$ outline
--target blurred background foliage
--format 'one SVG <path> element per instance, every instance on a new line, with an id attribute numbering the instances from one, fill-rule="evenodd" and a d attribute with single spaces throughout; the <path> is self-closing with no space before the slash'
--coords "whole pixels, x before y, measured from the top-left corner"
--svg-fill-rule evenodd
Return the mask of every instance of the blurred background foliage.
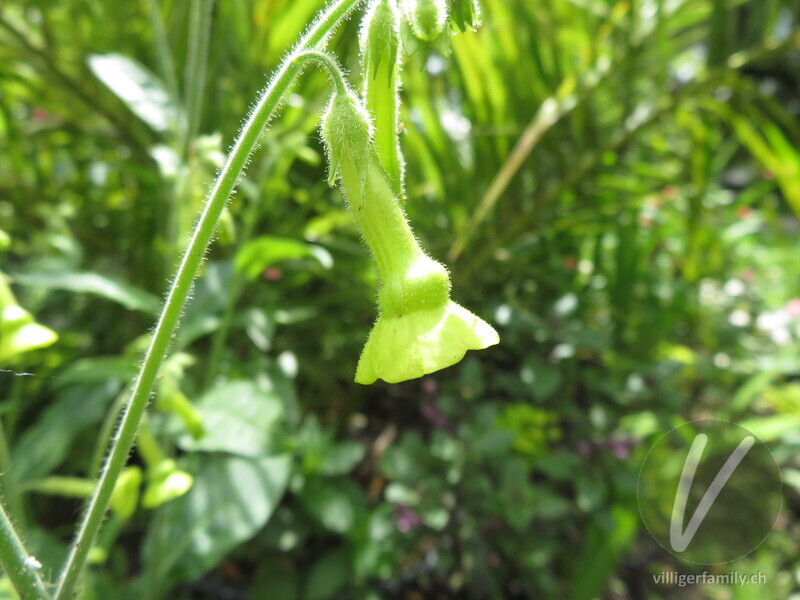
<path id="1" fill-rule="evenodd" d="M 798 0 L 481 0 L 484 26 L 436 48 L 419 48 L 403 62 L 402 144 L 408 164 L 406 208 L 426 249 L 450 266 L 458 300 L 499 328 L 502 344 L 421 381 L 365 387 L 352 383 L 357 358 L 373 319 L 376 275 L 337 190 L 328 188 L 317 120 L 329 92 L 323 75 L 307 75 L 268 132 L 226 214 L 162 376 L 145 426 L 84 581 L 86 598 L 574 598 L 784 598 L 800 593 L 798 538 L 800 507 L 800 263 L 796 249 L 800 208 Z M 226 149 L 267 75 L 323 3 L 318 0 L 141 0 L 137 2 L 9 0 L 0 7 L 0 465 L 3 495 L 38 560 L 49 566 L 62 563 L 78 511 L 105 452 L 96 434 L 112 430 L 170 276 Z M 664 553 L 642 527 L 634 493 L 638 469 L 653 440 L 683 421 L 712 416 L 744 423 L 771 446 L 784 474 L 784 510 L 771 537 L 735 568 L 766 573 L 766 586 L 670 588 L 652 583 L 662 569 L 703 572 Z M 334 38 L 332 46 L 358 83 L 357 17 Z"/>

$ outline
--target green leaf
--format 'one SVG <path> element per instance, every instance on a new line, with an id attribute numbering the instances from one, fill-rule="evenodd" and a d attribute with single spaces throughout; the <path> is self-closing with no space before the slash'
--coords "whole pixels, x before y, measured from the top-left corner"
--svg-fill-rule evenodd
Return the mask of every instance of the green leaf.
<path id="1" fill-rule="evenodd" d="M 137 61 L 117 53 L 91 54 L 88 58 L 88 65 L 97 78 L 101 81 L 138 117 L 156 131 L 162 133 L 174 129 L 177 123 L 178 111 L 175 104 L 159 79 Z"/>
<path id="2" fill-rule="evenodd" d="M 224 383 L 214 388 L 196 402 L 195 407 L 201 418 L 206 434 L 198 440 L 188 433 L 179 439 L 179 445 L 186 450 L 213 452 L 225 452 L 247 456 L 260 456 L 267 449 L 271 434 L 271 430 L 283 413 L 283 403 L 275 391 L 263 392 L 254 382 L 242 380 Z"/>
<path id="3" fill-rule="evenodd" d="M 124 356 L 114 356 L 110 357 L 95 357 L 76 360 L 59 373 L 54 385 L 61 387 L 67 384 L 77 383 L 102 382 L 109 380 L 127 383 L 133 379 L 137 372 L 137 366 L 135 360 Z"/>
<path id="4" fill-rule="evenodd" d="M 800 414 L 778 414 L 765 417 L 757 417 L 742 421 L 737 424 L 749 431 L 763 442 L 768 443 L 773 442 L 790 433 L 795 433 L 800 427 Z"/>
<path id="5" fill-rule="evenodd" d="M 521 533 L 529 528 L 535 513 L 536 492 L 530 481 L 530 476 L 523 461 L 519 459 L 512 459 L 503 464 L 500 476 L 500 485 L 497 498 L 505 514 L 506 519 L 511 527 Z"/>
<path id="6" fill-rule="evenodd" d="M 450 520 L 450 514 L 447 509 L 440 505 L 438 505 L 421 507 L 419 512 L 422 522 L 433 530 L 440 531 L 444 529 Z"/>
<path id="7" fill-rule="evenodd" d="M 254 584 L 251 589 L 249 598 L 252 600 L 265 599 L 296 600 L 299 596 L 299 587 L 298 574 L 291 564 L 287 564 L 281 559 L 276 559 L 260 566 L 256 575 Z"/>
<path id="8" fill-rule="evenodd" d="M 275 330 L 275 319 L 267 315 L 264 310 L 256 308 L 251 308 L 244 313 L 245 330 L 248 336 L 255 346 L 263 352 L 269 351 Z"/>
<path id="9" fill-rule="evenodd" d="M 764 370 L 750 377 L 736 392 L 727 408 L 731 413 L 735 413 L 743 411 L 749 408 L 752 404 L 780 375 L 780 371 L 776 370 Z"/>
<path id="10" fill-rule="evenodd" d="M 12 276 L 14 282 L 24 286 L 63 290 L 78 293 L 87 293 L 97 295 L 113 301 L 131 310 L 137 310 L 154 315 L 158 312 L 161 303 L 157 297 L 146 291 L 124 282 L 119 281 L 97 273 L 85 272 L 56 272 L 44 273 L 17 273 Z"/>
<path id="11" fill-rule="evenodd" d="M 800 492 L 800 470 L 796 469 L 790 469 L 788 468 L 783 470 L 781 474 L 783 483 L 794 489 L 795 491 Z"/>
<path id="12" fill-rule="evenodd" d="M 414 488 L 409 485 L 397 482 L 391 482 L 384 488 L 384 497 L 386 501 L 391 504 L 401 504 L 407 506 L 416 506 L 421 502 L 420 494 Z"/>
<path id="13" fill-rule="evenodd" d="M 33 322 L 33 317 L 26 311 L 19 306 L 6 308 L 3 312 L 0 324 L 0 362 L 4 363 L 18 355 L 26 352 L 52 345 L 58 338 L 57 334 L 50 329 L 37 323 Z"/>
<path id="14" fill-rule="evenodd" d="M 315 563 L 308 577 L 305 596 L 306 600 L 323 600 L 334 597 L 337 592 L 346 584 L 349 578 L 350 562 L 346 549 L 340 548 L 328 553 Z"/>
<path id="15" fill-rule="evenodd" d="M 27 482 L 21 487 L 24 491 L 57 496 L 76 498 L 89 498 L 93 493 L 95 486 L 94 480 L 77 477 L 59 476 L 51 476 L 39 480 L 35 480 Z"/>
<path id="16" fill-rule="evenodd" d="M 399 480 L 405 482 L 416 482 L 423 476 L 426 463 L 429 461 L 429 454 L 425 445 L 420 436 L 417 432 L 412 432 L 403 437 L 400 442 L 387 448 L 381 459 L 381 472 L 388 478 L 392 480 Z"/>
<path id="17" fill-rule="evenodd" d="M 214 455 L 203 457 L 202 465 L 195 476 L 195 483 L 187 494 L 160 508 L 160 519 L 155 519 L 147 533 L 144 550 L 152 569 L 158 570 L 159 578 L 169 574 L 178 580 L 193 579 L 212 568 L 231 550 L 252 537 L 265 525 L 277 506 L 287 486 L 291 464 L 290 456 L 275 456 L 259 458 Z"/>
<path id="18" fill-rule="evenodd" d="M 320 473 L 331 476 L 336 475 L 343 475 L 349 473 L 363 459 L 365 451 L 364 446 L 358 442 L 350 441 L 346 441 L 328 448 L 322 459 L 319 469 Z"/>
<path id="19" fill-rule="evenodd" d="M 55 342 L 58 337 L 56 333 L 50 329 L 35 322 L 33 316 L 21 307 L 17 302 L 7 283 L 4 275 L 0 272 L 0 363 L 4 363 L 19 354 L 48 346 Z"/>
<path id="20" fill-rule="evenodd" d="M 330 269 L 333 265 L 333 259 L 324 247 L 290 238 L 275 236 L 261 236 L 250 241 L 239 250 L 235 262 L 236 269 L 250 278 L 256 279 L 269 267 L 281 261 L 305 258 L 314 258 L 323 268 Z"/>
<path id="21" fill-rule="evenodd" d="M 48 474 L 65 460 L 73 440 L 84 428 L 101 421 L 105 415 L 112 401 L 121 388 L 121 384 L 114 381 L 107 381 L 100 384 L 81 384 L 70 386 L 59 393 L 57 400 L 46 409 L 36 423 L 27 429 L 12 449 L 12 463 L 14 467 L 7 475 L 16 478 L 20 482 L 40 478 Z"/>
<path id="22" fill-rule="evenodd" d="M 351 480 L 342 479 L 329 482 L 314 478 L 309 478 L 300 493 L 301 502 L 308 512 L 314 517 L 327 529 L 336 533 L 344 533 L 351 529 L 357 516 L 365 507 L 362 493 L 359 487 Z"/>
<path id="23" fill-rule="evenodd" d="M 638 529 L 639 519 L 638 513 L 625 507 L 617 505 L 612 508 L 610 518 L 602 518 L 606 515 L 595 514 L 590 522 L 582 550 L 574 565 L 575 570 L 572 600 L 591 600 L 599 595 L 614 570 L 623 552 L 632 542 Z"/>
<path id="24" fill-rule="evenodd" d="M 545 487 L 541 487 L 536 492 L 534 504 L 534 513 L 537 518 L 553 520 L 565 518 L 572 510 L 572 506 L 571 502 L 552 490 Z"/>

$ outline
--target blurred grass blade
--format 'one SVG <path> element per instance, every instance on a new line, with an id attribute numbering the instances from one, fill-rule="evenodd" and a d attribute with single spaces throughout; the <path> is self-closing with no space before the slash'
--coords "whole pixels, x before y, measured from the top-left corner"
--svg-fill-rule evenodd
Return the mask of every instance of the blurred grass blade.
<path id="1" fill-rule="evenodd" d="M 160 306 L 160 302 L 158 298 L 146 291 L 124 282 L 119 281 L 97 273 L 85 272 L 60 272 L 56 273 L 17 273 L 12 276 L 14 282 L 24 286 L 63 290 L 78 293 L 87 293 L 100 296 L 113 301 L 131 310 L 136 310 L 151 314 L 156 314 Z"/>
<path id="2" fill-rule="evenodd" d="M 90 54 L 87 60 L 91 70 L 133 113 L 157 132 L 164 133 L 175 130 L 177 124 L 178 112 L 177 108 L 163 84 L 156 76 L 135 60 L 115 53 L 107 54 Z"/>

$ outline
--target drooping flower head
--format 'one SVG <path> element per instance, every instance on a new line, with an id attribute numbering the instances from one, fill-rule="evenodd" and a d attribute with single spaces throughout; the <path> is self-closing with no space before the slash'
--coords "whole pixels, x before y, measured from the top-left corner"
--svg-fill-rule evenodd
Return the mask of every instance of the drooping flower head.
<path id="1" fill-rule="evenodd" d="M 370 121 L 360 101 L 354 94 L 337 92 L 332 98 L 323 119 L 322 131 L 330 162 L 330 182 L 340 180 L 351 211 L 363 237 L 378 267 L 382 284 L 378 295 L 379 315 L 360 358 L 355 379 L 358 383 L 369 384 L 379 379 L 393 383 L 423 376 L 456 363 L 471 349 L 482 349 L 498 343 L 500 337 L 491 326 L 450 299 L 450 277 L 445 267 L 425 254 L 416 239 L 372 144 Z"/>

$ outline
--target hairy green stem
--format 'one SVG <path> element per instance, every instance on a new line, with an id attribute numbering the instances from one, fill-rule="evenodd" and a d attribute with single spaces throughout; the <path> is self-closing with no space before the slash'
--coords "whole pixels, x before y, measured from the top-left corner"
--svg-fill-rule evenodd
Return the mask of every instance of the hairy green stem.
<path id="1" fill-rule="evenodd" d="M 2 418 L 0 421 L 0 476 L 2 476 L 2 490 L 5 497 L 5 501 L 11 513 L 15 515 L 19 526 L 24 532 L 25 526 L 24 520 L 25 515 L 21 501 L 18 485 L 11 472 L 12 464 L 8 442 Z"/>
<path id="2" fill-rule="evenodd" d="M 103 460 L 107 449 L 108 440 L 112 438 L 114 429 L 127 400 L 130 396 L 131 385 L 129 383 L 116 397 L 111 407 L 107 412 L 103 422 L 99 430 L 88 472 L 93 473 L 99 472 L 103 464 Z"/>
<path id="3" fill-rule="evenodd" d="M 211 349 L 206 367 L 205 387 L 209 388 L 217 374 L 218 366 L 224 343 L 231 325 L 236 304 L 244 284 L 238 274 L 234 272 L 229 288 L 229 299 L 224 310 L 218 327 L 213 337 Z M 334 59 L 326 53 L 315 50 L 309 50 L 299 53 L 295 60 L 303 62 L 309 61 L 316 62 L 325 69 L 337 92 L 346 93 L 346 84 L 341 69 Z M 248 217 L 245 221 L 244 229 L 240 238 L 239 247 L 244 246 L 250 240 L 255 222 L 254 212 L 257 206 L 254 201 L 252 210 L 248 211 Z"/>
<path id="4" fill-rule="evenodd" d="M 211 346 L 206 363 L 204 385 L 206 389 L 210 388 L 217 374 L 224 346 L 226 342 L 227 336 L 232 324 L 235 310 L 244 286 L 243 276 L 233 267 L 228 289 L 227 301 L 222 313 L 219 324 L 213 334 Z M 245 246 L 253 237 L 260 199 L 260 194 L 251 199 L 240 218 L 242 224 L 237 233 L 237 250 Z"/>
<path id="5" fill-rule="evenodd" d="M 170 289 L 137 378 L 94 492 L 58 582 L 55 599 L 64 600 L 71 597 L 107 510 L 118 477 L 125 465 L 162 362 L 167 353 L 185 303 L 200 265 L 211 242 L 220 216 L 262 132 L 303 67 L 318 56 L 300 56 L 307 50 L 320 47 L 345 16 L 364 0 L 339 0 L 331 4 L 301 39 L 284 61 L 270 84 L 263 92 L 234 145 L 221 172 L 216 181 L 184 255 Z"/>
<path id="6" fill-rule="evenodd" d="M 341 69 L 336 61 L 330 54 L 317 50 L 306 50 L 298 53 L 295 60 L 303 64 L 308 61 L 315 62 L 325 70 L 334 86 L 337 93 L 347 93 L 347 86 Z"/>
<path id="7" fill-rule="evenodd" d="M 6 575 L 23 600 L 49 600 L 50 597 L 37 571 L 41 566 L 36 560 L 27 553 L 21 541 L 17 535 L 3 506 L 0 504 L 0 562 Z"/>

